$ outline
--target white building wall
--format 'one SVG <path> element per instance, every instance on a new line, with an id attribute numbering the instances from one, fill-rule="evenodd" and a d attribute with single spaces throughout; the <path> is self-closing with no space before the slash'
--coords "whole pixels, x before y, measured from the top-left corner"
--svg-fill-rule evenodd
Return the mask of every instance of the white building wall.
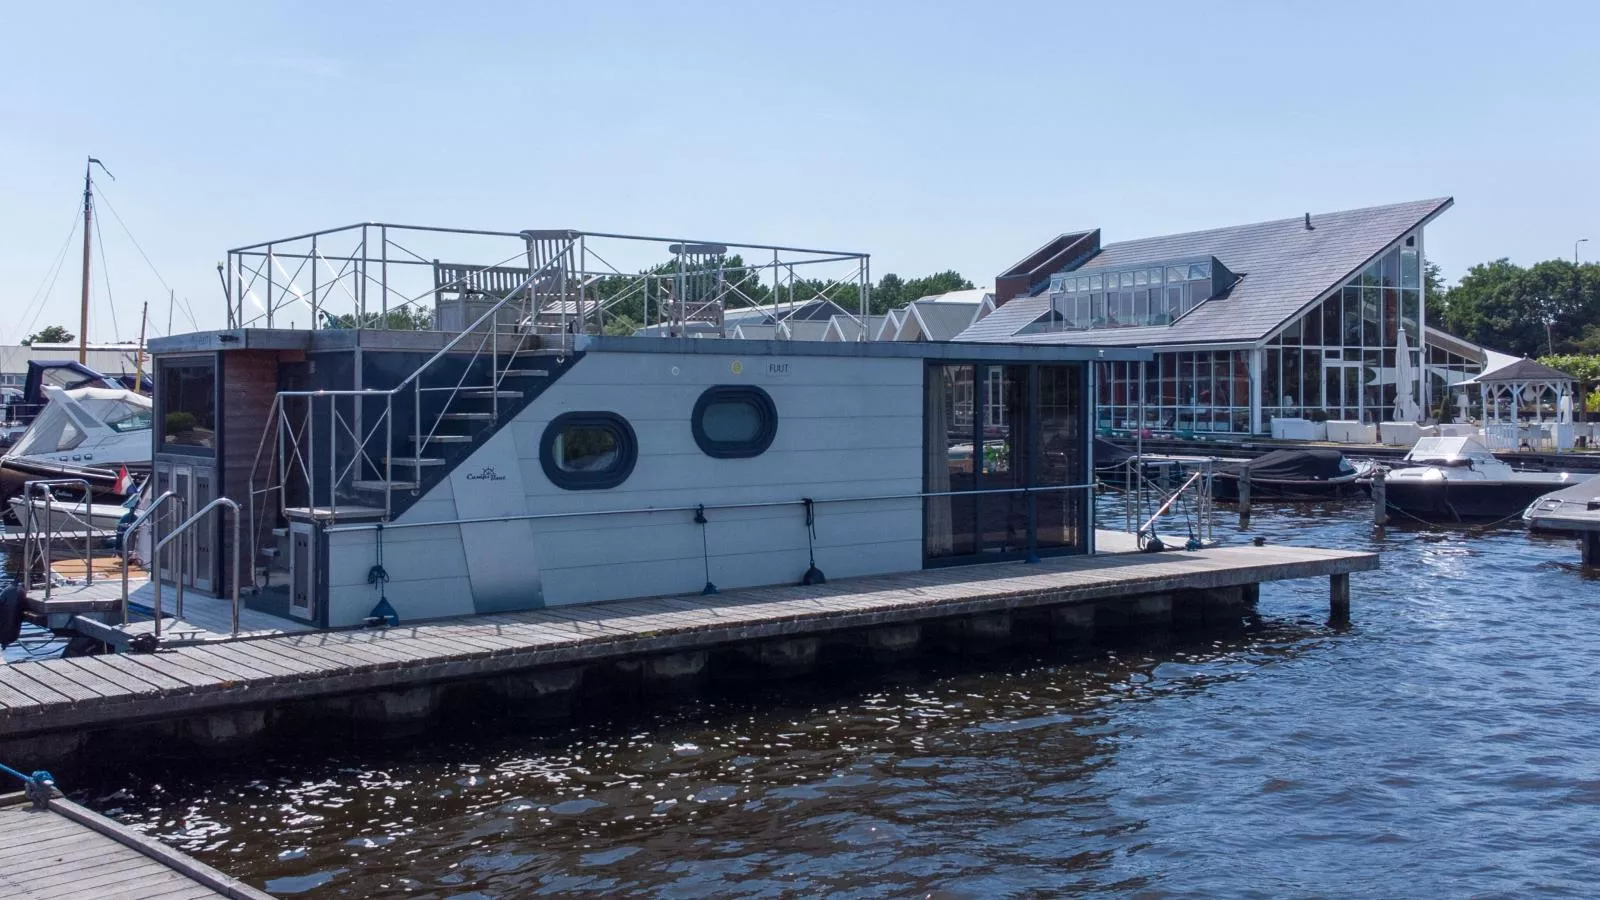
<path id="1" fill-rule="evenodd" d="M 591 352 L 400 518 L 398 524 L 491 516 L 572 513 L 572 517 L 384 530 L 384 565 L 390 576 L 386 594 L 403 619 L 699 591 L 709 578 L 719 589 L 797 582 L 809 564 L 802 498 L 821 500 L 916 493 L 922 489 L 922 359 Z M 815 562 L 831 578 L 919 569 L 922 564 L 921 500 L 817 503 Z M 567 491 L 545 478 L 538 447 L 552 418 L 573 411 L 611 411 L 627 419 L 636 433 L 639 459 L 627 481 L 614 489 Z M 778 412 L 777 436 L 764 454 L 749 459 L 719 459 L 706 456 L 694 442 L 690 420 L 695 403 L 706 388 L 715 385 L 759 385 L 769 393 Z M 365 576 L 375 557 L 376 533 L 369 530 L 330 533 L 330 624 L 352 624 L 369 613 L 378 595 Z M 701 528 L 682 507 L 708 506 L 703 553 Z M 722 510 L 717 504 L 767 502 L 783 506 Z M 493 459 L 499 481 L 480 478 L 485 459 Z M 668 510 L 597 516 L 605 510 Z"/>

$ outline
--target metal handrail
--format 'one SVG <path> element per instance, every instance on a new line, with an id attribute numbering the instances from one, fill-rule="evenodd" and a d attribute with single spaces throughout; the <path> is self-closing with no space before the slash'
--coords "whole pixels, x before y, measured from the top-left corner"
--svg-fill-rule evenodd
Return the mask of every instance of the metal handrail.
<path id="1" fill-rule="evenodd" d="M 277 393 L 276 416 L 269 416 L 269 427 L 279 430 L 280 506 L 288 498 L 282 487 L 288 476 L 282 445 L 287 410 L 280 400 L 292 397 L 329 398 L 330 407 L 329 438 L 329 477 L 335 480 L 329 485 L 330 512 L 337 512 L 335 491 L 343 479 L 336 466 L 337 431 L 335 427 L 336 397 L 385 397 L 385 433 L 389 441 L 383 459 L 384 481 L 387 486 L 393 483 L 393 440 L 394 398 L 410 386 L 414 402 L 412 459 L 419 459 L 425 446 L 422 425 L 421 399 L 423 390 L 447 390 L 446 409 L 458 391 L 477 388 L 465 384 L 470 365 L 456 385 L 446 388 L 423 388 L 419 381 L 423 374 L 488 322 L 491 326 L 471 355 L 474 361 L 483 354 L 485 343 L 490 344 L 496 370 L 499 365 L 499 314 L 504 307 L 550 271 L 558 271 L 577 245 L 577 239 L 570 240 L 546 262 L 534 269 L 511 290 L 391 389 L 283 391 Z M 315 440 L 315 411 L 308 407 L 306 441 L 308 446 L 307 459 L 302 463 L 312 508 L 316 507 L 315 475 L 313 471 Z M 361 455 L 371 459 L 365 448 L 376 435 L 376 426 L 362 439 L 347 425 L 347 430 L 361 445 L 357 450 L 358 460 L 346 467 L 345 476 L 354 470 Z M 497 414 L 502 372 L 496 371 L 490 373 L 488 388 Z M 392 510 L 392 491 L 385 490 L 384 510 L 386 520 Z M 431 440 L 442 418 L 430 427 L 426 437 Z M 524 338 L 520 338 L 511 358 L 520 350 Z"/>
<path id="2" fill-rule="evenodd" d="M 231 587 L 232 599 L 232 636 L 237 637 L 239 630 L 240 607 L 239 568 L 240 505 L 228 497 L 220 497 L 211 501 L 154 544 L 152 555 L 158 559 L 161 551 L 168 543 L 184 534 L 189 528 L 201 520 L 213 509 L 219 506 L 227 506 L 233 514 L 232 571 Z M 154 636 L 159 639 L 161 631 L 162 605 L 161 581 L 158 571 L 154 580 Z M 184 559 L 180 552 L 178 561 L 174 568 L 175 582 L 181 595 Z"/>
<path id="3" fill-rule="evenodd" d="M 574 518 L 592 516 L 628 515 L 705 510 L 757 509 L 804 504 L 879 502 L 947 497 L 1017 494 L 1027 495 L 1095 489 L 1096 483 L 1068 485 L 1048 485 L 956 491 L 918 492 L 825 498 L 801 498 L 772 501 L 756 501 L 722 504 L 700 504 L 544 513 L 514 514 L 499 516 L 461 518 L 420 522 L 382 523 L 359 523 L 333 526 L 323 530 L 327 534 L 381 529 L 385 531 L 455 525 Z"/>
<path id="4" fill-rule="evenodd" d="M 169 490 L 159 496 L 135 516 L 123 533 L 121 603 L 122 620 L 125 625 L 129 618 L 129 608 L 130 588 L 129 573 L 132 537 L 140 526 L 168 500 L 178 497 L 175 492 Z M 159 556 L 152 554 L 154 558 L 148 561 L 152 566 L 152 573 L 159 581 Z"/>
<path id="5" fill-rule="evenodd" d="M 36 517 L 31 501 L 35 487 L 41 488 L 45 503 L 44 526 L 44 543 L 41 561 L 43 569 L 45 600 L 49 600 L 52 589 L 50 561 L 53 556 L 53 517 L 54 495 L 48 488 L 59 485 L 82 485 L 84 492 L 83 502 L 85 511 L 84 538 L 85 584 L 92 584 L 92 484 L 85 478 L 36 479 L 25 482 L 22 495 L 27 509 L 28 520 L 25 525 L 23 583 L 24 590 L 31 586 L 31 558 L 38 542 L 34 528 Z"/>

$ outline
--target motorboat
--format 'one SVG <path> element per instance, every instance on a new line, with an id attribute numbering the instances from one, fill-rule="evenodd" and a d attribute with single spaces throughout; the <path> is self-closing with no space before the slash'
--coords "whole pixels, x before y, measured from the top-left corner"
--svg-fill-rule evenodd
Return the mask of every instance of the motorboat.
<path id="1" fill-rule="evenodd" d="M 151 398 L 123 387 L 85 387 L 65 389 L 51 385 L 42 388 L 46 402 L 26 430 L 0 460 L 0 498 L 8 499 L 22 492 L 25 482 L 38 480 L 81 479 L 89 482 L 96 497 L 123 499 L 127 494 L 114 492 L 118 476 L 124 468 L 139 481 L 151 470 L 153 408 Z"/>
<path id="2" fill-rule="evenodd" d="M 7 501 L 15 520 L 25 528 L 31 526 L 33 531 L 42 532 L 47 528 L 54 533 L 91 531 L 113 532 L 129 511 L 128 501 L 117 503 L 91 502 L 86 509 L 84 499 L 63 499 L 53 498 L 48 502 L 36 494 L 30 497 L 16 496 Z"/>
<path id="3" fill-rule="evenodd" d="M 1404 458 L 1404 466 L 1385 473 L 1385 493 L 1387 505 L 1402 514 L 1432 522 L 1449 522 L 1495 520 L 1516 516 L 1538 498 L 1591 479 L 1589 475 L 1555 472 L 1518 471 L 1492 454 L 1483 444 L 1470 437 L 1421 437 Z M 1370 494 L 1372 477 L 1362 479 Z"/>
<path id="4" fill-rule="evenodd" d="M 1357 481 L 1366 472 L 1344 457 L 1339 450 L 1331 448 L 1293 448 L 1274 450 L 1252 460 L 1220 465 L 1212 475 L 1212 490 L 1214 499 L 1231 502 L 1238 501 L 1240 481 L 1248 477 L 1252 497 L 1258 499 L 1297 500 L 1320 500 L 1358 493 L 1361 489 Z"/>
<path id="5" fill-rule="evenodd" d="M 1600 510 L 1600 478 L 1592 477 L 1586 480 L 1535 499 L 1524 511 L 1522 518 L 1531 531 L 1566 533 L 1569 529 L 1560 521 L 1575 514 L 1591 514 Z"/>

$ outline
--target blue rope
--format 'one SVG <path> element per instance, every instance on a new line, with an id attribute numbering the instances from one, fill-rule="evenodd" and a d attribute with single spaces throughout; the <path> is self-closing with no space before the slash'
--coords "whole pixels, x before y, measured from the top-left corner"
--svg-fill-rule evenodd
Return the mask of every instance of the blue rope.
<path id="1" fill-rule="evenodd" d="M 0 763 L 0 770 L 17 778 L 24 782 L 24 793 L 33 803 L 36 808 L 46 808 L 55 785 L 55 778 L 46 770 L 36 770 L 31 776 L 25 775 L 17 770 Z"/>

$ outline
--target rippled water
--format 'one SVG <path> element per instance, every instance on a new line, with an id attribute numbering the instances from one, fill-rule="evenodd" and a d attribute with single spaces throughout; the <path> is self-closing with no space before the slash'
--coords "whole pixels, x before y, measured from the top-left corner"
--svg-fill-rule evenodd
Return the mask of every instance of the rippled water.
<path id="1" fill-rule="evenodd" d="M 1258 507 L 1253 532 L 1272 540 L 1385 551 L 1383 570 L 1353 578 L 1353 625 L 1343 632 L 1326 627 L 1326 580 L 1264 586 L 1258 624 L 1241 635 L 1069 659 L 1012 657 L 911 672 L 759 689 L 543 736 L 513 733 L 404 742 L 155 774 L 133 761 L 87 800 L 259 887 L 311 897 L 457 896 L 500 897 L 590 892 L 661 896 L 1141 894 L 1150 896 L 1423 895 L 1590 895 L 1600 879 L 1600 586 L 1578 572 L 1573 542 L 1530 538 L 1519 530 L 1369 532 L 1365 507 Z"/>

